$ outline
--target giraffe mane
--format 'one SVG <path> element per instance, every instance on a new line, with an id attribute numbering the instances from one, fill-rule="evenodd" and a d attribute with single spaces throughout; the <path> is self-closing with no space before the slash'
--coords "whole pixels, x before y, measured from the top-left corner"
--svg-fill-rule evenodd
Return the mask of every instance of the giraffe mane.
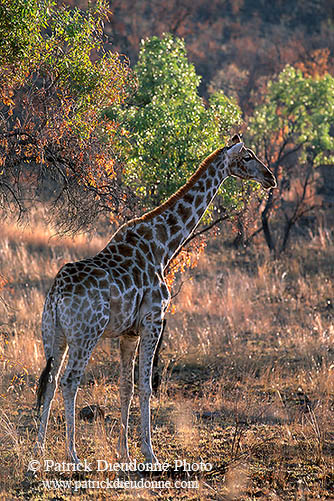
<path id="1" fill-rule="evenodd" d="M 207 168 L 219 155 L 223 151 L 225 147 L 220 147 L 203 160 L 201 164 L 185 184 L 180 188 L 164 202 L 159 206 L 140 217 L 135 219 L 136 222 L 145 221 L 149 220 L 162 213 L 171 207 L 189 191 Z"/>

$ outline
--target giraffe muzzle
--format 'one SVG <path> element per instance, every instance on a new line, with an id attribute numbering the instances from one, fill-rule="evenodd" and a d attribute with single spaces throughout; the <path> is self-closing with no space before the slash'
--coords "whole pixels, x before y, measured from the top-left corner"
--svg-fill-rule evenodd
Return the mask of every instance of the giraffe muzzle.
<path id="1" fill-rule="evenodd" d="M 269 171 L 268 172 L 263 179 L 261 183 L 264 189 L 268 190 L 273 188 L 277 187 L 277 184 L 275 176 Z"/>

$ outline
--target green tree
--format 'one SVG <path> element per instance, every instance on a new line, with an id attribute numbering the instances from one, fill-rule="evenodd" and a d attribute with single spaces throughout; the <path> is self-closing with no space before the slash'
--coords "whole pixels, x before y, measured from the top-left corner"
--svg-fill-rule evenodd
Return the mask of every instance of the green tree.
<path id="1" fill-rule="evenodd" d="M 184 41 L 167 34 L 161 38 L 155 37 L 142 41 L 138 62 L 134 69 L 138 82 L 138 89 L 131 101 L 119 109 L 117 118 L 129 133 L 129 137 L 123 136 L 122 143 L 126 157 L 126 178 L 147 207 L 156 206 L 179 188 L 187 179 L 205 156 L 226 141 L 230 128 L 240 122 L 241 109 L 221 92 L 213 94 L 206 106 L 198 92 L 200 77 L 196 74 L 194 66 L 188 61 Z M 116 118 L 112 109 L 108 117 Z"/>
<path id="2" fill-rule="evenodd" d="M 109 13 L 105 0 L 99 0 L 86 11 L 64 7 L 58 8 L 53 0 L 0 0 L 0 204 L 4 210 L 18 210 L 21 215 L 38 201 L 48 199 L 50 208 L 62 229 L 78 229 L 93 221 L 96 215 L 102 210 L 120 210 L 121 193 L 112 140 L 116 124 L 101 122 L 101 111 L 105 106 L 117 106 L 124 100 L 128 87 L 130 71 L 127 62 L 122 60 L 118 54 L 103 51 L 103 21 Z"/>
<path id="3" fill-rule="evenodd" d="M 264 102 L 257 107 L 249 122 L 247 134 L 259 153 L 266 159 L 267 163 L 278 179 L 278 189 L 271 192 L 262 211 L 262 227 L 268 247 L 276 255 L 285 250 L 288 243 L 291 230 L 297 221 L 303 216 L 318 207 L 318 202 L 314 196 L 313 188 L 315 169 L 319 164 L 334 164 L 334 78 L 328 74 L 318 77 L 305 77 L 300 70 L 287 66 L 276 79 L 268 83 L 268 90 Z M 276 225 L 279 231 L 274 231 L 271 219 L 276 212 Z"/>

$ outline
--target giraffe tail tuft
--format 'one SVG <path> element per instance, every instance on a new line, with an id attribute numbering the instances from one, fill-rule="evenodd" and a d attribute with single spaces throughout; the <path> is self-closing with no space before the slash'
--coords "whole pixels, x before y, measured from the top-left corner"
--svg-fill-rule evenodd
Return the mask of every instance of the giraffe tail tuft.
<path id="1" fill-rule="evenodd" d="M 49 382 L 50 376 L 50 372 L 53 366 L 54 357 L 50 357 L 47 361 L 46 367 L 43 370 L 39 379 L 37 391 L 36 393 L 37 395 L 36 409 L 39 416 L 40 412 L 40 409 L 43 403 L 44 399 L 44 395 L 46 390 L 47 384 Z"/>

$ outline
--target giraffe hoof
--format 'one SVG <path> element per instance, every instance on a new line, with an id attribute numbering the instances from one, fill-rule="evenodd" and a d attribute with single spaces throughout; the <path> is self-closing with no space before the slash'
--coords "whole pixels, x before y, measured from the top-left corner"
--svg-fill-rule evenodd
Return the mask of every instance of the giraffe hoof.
<path id="1" fill-rule="evenodd" d="M 152 456 L 154 457 L 148 459 L 147 457 L 145 460 L 145 464 L 158 464 L 159 462 L 156 456 Z"/>
<path id="2" fill-rule="evenodd" d="M 34 447 L 33 450 L 33 455 L 36 456 L 41 456 L 44 452 L 44 446 L 37 442 Z"/>
<path id="3" fill-rule="evenodd" d="M 145 464 L 154 464 L 159 463 L 158 459 L 157 458 L 153 453 L 151 454 L 147 453 L 146 455 L 144 452 L 145 460 Z"/>
<path id="4" fill-rule="evenodd" d="M 69 453 L 66 455 L 67 459 L 70 463 L 75 463 L 73 464 L 78 465 L 80 463 L 80 459 L 78 457 L 75 452 L 73 453 Z"/>
<path id="5" fill-rule="evenodd" d="M 120 451 L 116 451 L 116 456 L 119 462 L 125 463 L 127 464 L 132 462 L 130 457 L 129 454 L 125 453 L 123 453 Z"/>

